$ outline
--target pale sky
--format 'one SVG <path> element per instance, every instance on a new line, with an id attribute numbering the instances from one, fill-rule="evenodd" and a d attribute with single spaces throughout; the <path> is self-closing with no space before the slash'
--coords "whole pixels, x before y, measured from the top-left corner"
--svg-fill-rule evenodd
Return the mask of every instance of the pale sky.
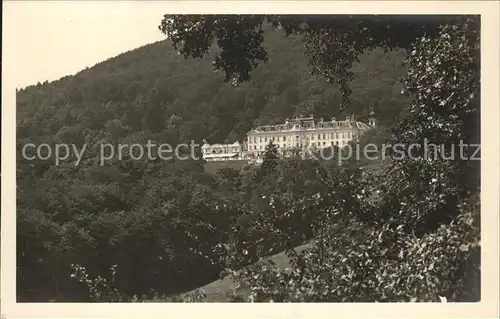
<path id="1" fill-rule="evenodd" d="M 158 29 L 163 14 L 167 12 L 169 4 L 164 2 L 116 1 L 16 1 L 4 1 L 4 16 L 9 20 L 3 25 L 14 31 L 15 40 L 9 44 L 15 47 L 9 49 L 15 52 L 15 86 L 19 88 L 47 80 L 52 81 L 67 75 L 71 75 L 85 68 L 122 53 L 165 38 Z"/>
<path id="2" fill-rule="evenodd" d="M 85 0 L 37 0 L 33 1 L 13 0 L 3 0 L 3 50 L 2 55 L 10 58 L 2 60 L 15 76 L 12 80 L 17 88 L 23 87 L 47 80 L 52 81 L 67 75 L 72 75 L 81 70 L 119 54 L 165 38 L 157 28 L 163 15 L 168 12 L 183 13 L 235 13 L 236 8 L 240 12 L 269 13 L 278 2 L 270 3 L 262 2 L 257 6 L 255 1 L 237 1 L 237 5 L 231 2 L 222 1 L 216 5 L 209 1 L 194 2 L 189 1 L 99 0 L 95 1 Z M 419 13 L 409 1 L 382 1 L 378 4 L 371 1 L 331 3 L 327 1 L 308 2 L 292 1 L 277 6 L 289 13 L 315 13 L 320 12 L 353 13 L 353 8 L 358 13 Z M 477 2 L 455 1 L 442 1 L 438 2 L 424 1 L 427 6 L 417 6 L 424 13 L 470 13 L 480 7 Z M 6 48 L 10 55 L 15 54 L 15 59 L 5 54 Z"/>

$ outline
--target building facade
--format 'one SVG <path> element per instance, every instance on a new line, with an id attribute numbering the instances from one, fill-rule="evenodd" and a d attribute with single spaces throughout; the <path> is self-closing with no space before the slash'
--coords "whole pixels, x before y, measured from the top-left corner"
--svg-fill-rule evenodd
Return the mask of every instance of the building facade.
<path id="1" fill-rule="evenodd" d="M 247 133 L 246 148 L 243 157 L 249 159 L 261 159 L 266 149 L 266 146 L 271 142 L 277 145 L 281 154 L 285 156 L 294 152 L 302 151 L 309 147 L 319 149 L 334 146 L 341 148 L 347 145 L 348 141 L 357 140 L 362 133 L 377 125 L 373 112 L 371 112 L 368 125 L 348 117 L 344 120 L 339 121 L 333 118 L 329 121 L 325 121 L 322 119 L 315 121 L 314 116 L 291 119 L 287 119 L 284 124 L 259 126 Z"/>

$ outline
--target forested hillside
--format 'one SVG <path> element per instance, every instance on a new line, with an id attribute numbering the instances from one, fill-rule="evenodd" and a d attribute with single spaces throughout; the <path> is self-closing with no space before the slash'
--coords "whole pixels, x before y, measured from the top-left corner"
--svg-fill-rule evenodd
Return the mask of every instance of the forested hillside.
<path id="1" fill-rule="evenodd" d="M 255 72 L 253 81 L 236 88 L 223 81 L 223 74 L 214 77 L 210 58 L 186 60 L 174 50 L 169 41 L 155 43 L 110 59 L 70 77 L 20 90 L 17 95 L 18 115 L 18 134 L 19 138 L 74 132 L 79 135 L 85 129 L 102 129 L 118 139 L 142 130 L 161 134 L 162 138 L 171 141 L 185 141 L 206 139 L 210 142 L 242 140 L 249 129 L 255 125 L 280 122 L 287 117 L 313 114 L 318 117 L 345 116 L 339 110 L 339 93 L 335 86 L 327 83 L 323 78 L 311 77 L 302 43 L 298 37 L 292 36 L 285 38 L 280 31 L 268 31 L 269 35 L 265 44 L 269 52 L 269 63 Z M 383 124 L 390 124 L 408 100 L 400 94 L 401 88 L 400 78 L 405 74 L 404 57 L 402 53 L 384 53 L 379 49 L 364 55 L 354 69 L 355 75 L 352 87 L 353 92 L 351 113 L 364 120 L 372 106 L 379 115 Z M 123 125 L 125 132 L 111 127 Z"/>

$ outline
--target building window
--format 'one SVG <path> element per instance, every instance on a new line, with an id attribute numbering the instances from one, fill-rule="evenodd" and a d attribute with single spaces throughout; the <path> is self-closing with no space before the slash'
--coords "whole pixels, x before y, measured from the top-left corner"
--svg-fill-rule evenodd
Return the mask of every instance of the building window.
<path id="1" fill-rule="evenodd" d="M 323 134 L 323 139 L 326 139 L 326 134 Z"/>
<path id="2" fill-rule="evenodd" d="M 323 146 L 327 145 L 326 144 L 326 142 L 323 142 Z"/>
<path id="3" fill-rule="evenodd" d="M 286 136 L 283 136 L 283 141 L 286 141 Z"/>
<path id="4" fill-rule="evenodd" d="M 331 146 L 335 145 L 334 144 L 333 140 L 332 142 L 331 140 Z"/>
<path id="5" fill-rule="evenodd" d="M 336 141 L 336 145 L 339 146 L 339 141 Z"/>
<path id="6" fill-rule="evenodd" d="M 346 133 L 348 134 L 348 137 L 350 140 L 351 136 L 351 132 Z"/>
<path id="7" fill-rule="evenodd" d="M 331 139 L 335 138 L 334 137 L 334 133 L 331 133 Z"/>
<path id="8" fill-rule="evenodd" d="M 259 148 L 260 148 L 261 151 L 262 149 L 262 145 L 261 144 Z"/>
<path id="9" fill-rule="evenodd" d="M 256 150 L 256 145 L 254 145 L 254 150 Z"/>
<path id="10" fill-rule="evenodd" d="M 301 138 L 298 136 L 296 136 L 296 140 L 299 140 Z"/>
<path id="11" fill-rule="evenodd" d="M 259 137 L 259 141 L 262 142 L 262 137 Z"/>
<path id="12" fill-rule="evenodd" d="M 267 142 L 267 137 L 265 137 L 265 142 Z"/>
<path id="13" fill-rule="evenodd" d="M 339 139 L 339 133 L 337 132 L 335 133 L 336 139 Z"/>
<path id="14" fill-rule="evenodd" d="M 314 141 L 312 144 L 313 148 L 315 145 Z"/>

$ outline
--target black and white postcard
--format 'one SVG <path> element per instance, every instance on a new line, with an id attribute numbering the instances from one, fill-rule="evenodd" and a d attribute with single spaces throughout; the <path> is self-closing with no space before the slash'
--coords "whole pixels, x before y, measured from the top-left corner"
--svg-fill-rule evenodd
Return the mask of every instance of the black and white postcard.
<path id="1" fill-rule="evenodd" d="M 499 177 L 499 2 L 400 2 L 283 2 L 39 1 L 5 1 L 2 72 L 2 319 L 36 316 L 86 317 L 273 318 L 319 318 L 335 316 L 390 317 L 498 317 Z"/>

